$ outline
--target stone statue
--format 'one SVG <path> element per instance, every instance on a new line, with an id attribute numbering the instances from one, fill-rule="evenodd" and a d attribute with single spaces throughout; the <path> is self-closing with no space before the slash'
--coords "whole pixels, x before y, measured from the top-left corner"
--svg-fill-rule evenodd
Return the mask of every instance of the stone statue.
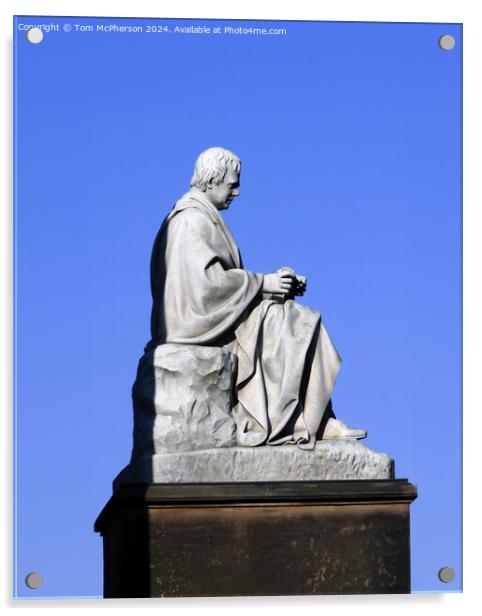
<path id="1" fill-rule="evenodd" d="M 300 473 L 299 467 L 307 468 L 312 450 L 328 442 L 323 455 L 333 456 L 341 467 L 344 454 L 351 456 L 351 469 L 342 478 L 365 477 L 353 473 L 353 461 L 362 449 L 370 454 L 367 469 L 372 462 L 371 454 L 383 457 L 381 472 L 378 457 L 366 476 L 384 478 L 392 472 L 390 458 L 355 443 L 366 436 L 366 431 L 349 427 L 334 416 L 331 398 L 341 360 L 330 339 L 318 312 L 296 302 L 295 298 L 305 293 L 307 280 L 286 267 L 265 275 L 244 270 L 238 247 L 221 213 L 239 196 L 241 162 L 236 154 L 215 146 L 203 152 L 197 158 L 189 192 L 182 196 L 164 220 L 155 240 L 151 260 L 151 285 L 153 300 L 150 341 L 140 362 L 133 390 L 134 414 L 134 445 L 131 465 L 143 459 L 144 475 L 152 457 L 163 456 L 160 481 L 184 481 L 180 467 L 187 465 L 188 480 L 211 477 L 218 467 L 217 479 L 310 478 L 340 478 L 324 471 Z M 274 465 L 274 456 L 287 472 L 266 474 L 266 464 Z M 238 471 L 226 473 L 237 451 Z M 240 460 L 246 461 L 245 470 L 241 471 Z M 173 475 L 168 475 L 169 464 L 173 469 Z"/>

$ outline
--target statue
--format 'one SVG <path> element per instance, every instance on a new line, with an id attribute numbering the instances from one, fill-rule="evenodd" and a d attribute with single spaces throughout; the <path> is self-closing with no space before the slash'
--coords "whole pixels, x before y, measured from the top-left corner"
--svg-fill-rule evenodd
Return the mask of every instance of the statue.
<path id="1" fill-rule="evenodd" d="M 151 262 L 151 282 L 153 301 L 149 350 L 166 343 L 225 347 L 235 354 L 238 362 L 232 416 L 236 425 L 236 443 L 242 446 L 296 444 L 299 448 L 312 449 L 317 439 L 360 439 L 366 437 L 366 431 L 351 428 L 334 417 L 330 400 L 341 361 L 321 321 L 319 313 L 295 302 L 294 297 L 304 295 L 307 280 L 288 267 L 265 275 L 244 270 L 238 247 L 221 213 L 239 196 L 241 161 L 230 151 L 215 146 L 201 153 L 196 162 L 190 190 L 175 205 L 163 223 L 154 243 Z"/>
<path id="2" fill-rule="evenodd" d="M 188 483 L 258 481 L 294 481 L 391 478 L 394 472 L 393 459 L 358 442 L 367 436 L 365 430 L 351 428 L 335 417 L 330 400 L 341 361 L 317 312 L 295 301 L 306 292 L 307 280 L 286 266 L 268 275 L 245 271 L 238 247 L 221 213 L 239 196 L 241 162 L 235 154 L 222 148 L 210 148 L 198 155 L 189 191 L 179 199 L 165 219 L 155 239 L 150 266 L 152 295 L 151 338 L 141 356 L 133 389 L 134 429 L 131 461 L 114 480 L 114 491 L 124 483 Z"/>

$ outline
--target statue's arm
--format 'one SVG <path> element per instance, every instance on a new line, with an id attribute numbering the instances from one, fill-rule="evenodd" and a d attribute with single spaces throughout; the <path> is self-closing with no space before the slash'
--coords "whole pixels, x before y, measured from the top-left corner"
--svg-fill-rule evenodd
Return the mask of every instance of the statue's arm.
<path id="1" fill-rule="evenodd" d="M 237 318 L 238 312 L 242 312 L 262 292 L 263 276 L 240 268 L 231 268 L 226 253 L 226 245 L 216 226 L 202 213 L 193 208 L 178 215 L 171 223 L 169 238 L 170 252 L 168 256 L 167 275 L 173 290 L 173 300 L 182 306 L 188 304 L 196 315 L 208 314 L 212 317 L 217 314 L 222 319 Z M 181 287 L 178 293 L 174 290 L 177 286 Z"/>

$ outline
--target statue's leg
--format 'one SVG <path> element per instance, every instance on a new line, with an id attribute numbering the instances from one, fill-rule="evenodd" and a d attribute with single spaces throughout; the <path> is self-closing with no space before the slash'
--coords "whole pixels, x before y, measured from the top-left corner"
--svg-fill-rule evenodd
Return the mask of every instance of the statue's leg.
<path id="1" fill-rule="evenodd" d="M 340 366 L 341 360 L 322 323 L 319 331 L 312 354 L 311 365 L 306 367 L 309 371 L 307 377 L 303 408 L 303 412 L 299 417 L 296 423 L 294 432 L 296 436 L 301 434 L 306 430 L 309 435 L 309 442 L 304 445 L 309 448 L 313 447 L 321 426 L 325 426 L 330 416 L 334 416 L 331 407 L 331 398 Z"/>

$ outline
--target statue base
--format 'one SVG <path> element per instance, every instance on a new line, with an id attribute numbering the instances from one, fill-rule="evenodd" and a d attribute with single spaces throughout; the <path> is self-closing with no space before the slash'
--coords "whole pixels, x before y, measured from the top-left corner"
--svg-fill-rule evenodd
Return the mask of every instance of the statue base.
<path id="1" fill-rule="evenodd" d="M 104 598 L 272 595 L 410 593 L 410 503 L 417 497 L 416 487 L 404 479 L 390 480 L 187 484 L 123 484 L 108 502 L 95 523 L 95 530 L 102 534 L 104 546 Z"/>
<path id="2" fill-rule="evenodd" d="M 114 480 L 113 485 L 114 493 L 124 484 L 216 483 L 302 481 L 394 479 L 394 462 L 387 454 L 374 451 L 358 441 L 341 440 L 317 441 L 314 450 L 304 450 L 294 445 L 247 447 L 223 447 L 198 451 L 183 451 L 175 453 L 162 453 L 134 458 L 128 466 L 124 468 Z"/>

